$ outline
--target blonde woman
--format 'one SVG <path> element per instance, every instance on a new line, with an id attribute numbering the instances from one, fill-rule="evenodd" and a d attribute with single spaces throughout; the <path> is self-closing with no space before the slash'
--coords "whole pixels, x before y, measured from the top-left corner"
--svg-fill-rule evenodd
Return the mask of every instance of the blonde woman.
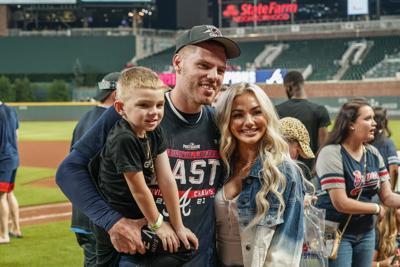
<path id="1" fill-rule="evenodd" d="M 378 222 L 377 229 L 377 236 L 375 252 L 373 258 L 372 267 L 386 267 L 390 266 L 397 267 L 399 266 L 399 256 L 398 249 L 400 246 L 400 209 L 392 208 L 386 208 L 384 218 Z"/>
<path id="2" fill-rule="evenodd" d="M 222 187 L 217 191 L 215 204 L 216 210 L 217 238 L 217 245 L 220 263 L 225 266 L 299 266 L 302 249 L 303 235 L 303 202 L 302 183 L 300 171 L 290 157 L 287 143 L 283 139 L 279 131 L 279 122 L 272 103 L 265 93 L 257 85 L 241 83 L 233 86 L 224 93 L 219 100 L 216 107 L 217 118 L 221 133 L 220 154 L 226 166 L 228 175 Z"/>

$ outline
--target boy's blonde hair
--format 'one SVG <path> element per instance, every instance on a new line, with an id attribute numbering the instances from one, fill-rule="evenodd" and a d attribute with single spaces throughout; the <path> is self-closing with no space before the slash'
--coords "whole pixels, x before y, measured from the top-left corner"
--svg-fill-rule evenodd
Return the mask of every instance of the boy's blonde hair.
<path id="1" fill-rule="evenodd" d="M 126 69 L 122 71 L 117 83 L 116 98 L 121 101 L 125 101 L 129 99 L 130 94 L 133 90 L 142 89 L 152 89 L 157 90 L 161 89 L 165 90 L 168 88 L 159 77 L 155 72 L 150 69 L 145 67 L 141 67 L 137 66 L 138 67 L 133 67 Z"/>

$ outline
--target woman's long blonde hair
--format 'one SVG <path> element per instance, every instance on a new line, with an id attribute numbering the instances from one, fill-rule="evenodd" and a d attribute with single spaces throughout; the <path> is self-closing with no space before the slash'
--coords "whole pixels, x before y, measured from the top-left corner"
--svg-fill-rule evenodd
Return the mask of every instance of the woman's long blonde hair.
<path id="1" fill-rule="evenodd" d="M 379 239 L 378 249 L 377 260 L 383 260 L 387 258 L 396 254 L 397 245 L 396 238 L 398 233 L 397 226 L 396 212 L 397 208 L 387 208 L 386 206 L 385 214 L 384 218 L 378 222 L 377 227 Z"/>
<path id="2" fill-rule="evenodd" d="M 220 96 L 216 105 L 216 111 L 217 125 L 219 125 L 221 136 L 220 154 L 227 168 L 228 173 L 230 173 L 230 164 L 238 151 L 237 141 L 230 131 L 230 122 L 233 102 L 236 97 L 246 93 L 250 93 L 254 95 L 258 101 L 262 112 L 267 121 L 266 133 L 260 144 L 258 153 L 263 162 L 263 171 L 261 177 L 261 182 L 262 186 L 260 190 L 256 195 L 256 200 L 257 212 L 256 216 L 250 225 L 253 225 L 261 220 L 263 216 L 269 210 L 270 206 L 266 196 L 269 192 L 276 196 L 280 203 L 279 214 L 282 214 L 285 208 L 284 200 L 282 196 L 286 186 L 286 179 L 277 166 L 284 161 L 291 161 L 288 151 L 288 146 L 279 132 L 279 121 L 273 105 L 271 101 L 264 91 L 259 87 L 253 84 L 245 83 L 240 83 L 232 86 Z"/>

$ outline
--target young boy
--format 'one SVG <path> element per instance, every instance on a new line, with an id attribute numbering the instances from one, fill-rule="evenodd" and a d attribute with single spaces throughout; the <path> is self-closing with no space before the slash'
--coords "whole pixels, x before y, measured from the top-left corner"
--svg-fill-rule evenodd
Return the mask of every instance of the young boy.
<path id="1" fill-rule="evenodd" d="M 96 183 L 100 192 L 108 203 L 125 217 L 132 219 L 146 218 L 149 228 L 156 233 L 162 242 L 164 250 L 168 250 L 172 253 L 178 250 L 180 239 L 186 248 L 190 248 L 189 240 L 197 250 L 198 241 L 195 235 L 183 225 L 180 212 L 177 186 L 170 167 L 166 150 L 163 134 L 159 125 L 164 115 L 164 91 L 166 87 L 154 72 L 144 67 L 133 67 L 122 72 L 117 84 L 115 109 L 123 117 L 115 125 L 109 133 L 104 147 L 100 154 L 98 179 Z M 96 238 L 98 242 L 97 255 L 97 264 L 107 266 L 119 263 L 109 262 L 113 248 L 107 232 L 97 226 L 96 231 Z M 157 184 L 160 189 L 168 211 L 169 221 L 171 226 L 167 223 L 163 223 L 163 215 L 158 211 L 152 195 L 152 189 L 156 190 Z M 147 261 L 146 256 L 123 254 L 119 262 L 120 267 L 122 263 L 141 264 Z"/>

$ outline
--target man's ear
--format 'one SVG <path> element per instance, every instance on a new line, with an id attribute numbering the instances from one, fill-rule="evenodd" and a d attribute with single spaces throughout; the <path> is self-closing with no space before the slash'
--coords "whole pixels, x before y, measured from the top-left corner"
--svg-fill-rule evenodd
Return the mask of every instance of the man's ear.
<path id="1" fill-rule="evenodd" d="M 172 64 L 174 69 L 176 73 L 180 73 L 181 69 L 182 61 L 182 55 L 178 53 L 174 55 L 172 60 Z"/>
<path id="2" fill-rule="evenodd" d="M 119 100 L 115 100 L 114 105 L 114 107 L 117 112 L 118 113 L 122 116 L 126 115 L 125 114 L 124 107 L 124 103 Z"/>
<path id="3" fill-rule="evenodd" d="M 114 90 L 110 95 L 112 101 L 115 102 L 116 100 L 116 90 Z"/>

